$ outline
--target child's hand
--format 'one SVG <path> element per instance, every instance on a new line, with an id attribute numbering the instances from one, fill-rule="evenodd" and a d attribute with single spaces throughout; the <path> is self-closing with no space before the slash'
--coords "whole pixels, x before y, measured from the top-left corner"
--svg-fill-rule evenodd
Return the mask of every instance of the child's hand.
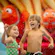
<path id="1" fill-rule="evenodd" d="M 52 49 L 54 48 L 54 44 L 52 43 L 50 43 L 48 47 Z"/>
<path id="2" fill-rule="evenodd" d="M 4 30 L 7 31 L 9 25 L 7 24 L 4 25 Z"/>
<path id="3" fill-rule="evenodd" d="M 22 54 L 26 54 L 26 50 L 22 50 L 21 53 Z"/>

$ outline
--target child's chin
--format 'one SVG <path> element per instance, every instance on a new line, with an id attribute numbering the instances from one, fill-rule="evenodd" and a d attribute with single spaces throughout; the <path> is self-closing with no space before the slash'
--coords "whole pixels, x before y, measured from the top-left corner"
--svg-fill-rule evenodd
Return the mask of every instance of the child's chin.
<path id="1" fill-rule="evenodd" d="M 15 35 L 15 37 L 18 37 L 18 35 Z"/>
<path id="2" fill-rule="evenodd" d="M 19 35 L 15 36 L 18 37 L 18 36 Z"/>

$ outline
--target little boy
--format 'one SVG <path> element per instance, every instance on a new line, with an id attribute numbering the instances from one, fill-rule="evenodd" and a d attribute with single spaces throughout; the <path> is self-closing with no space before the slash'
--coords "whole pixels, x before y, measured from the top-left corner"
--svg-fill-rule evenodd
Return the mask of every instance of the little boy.
<path id="1" fill-rule="evenodd" d="M 40 19 L 42 19 L 38 16 L 34 14 L 35 15 L 30 16 L 28 20 L 28 21 L 30 28 L 29 30 L 25 30 L 25 31 L 21 40 L 20 43 L 21 50 L 22 54 L 30 55 L 34 55 L 32 54 L 37 55 L 42 55 L 41 48 L 42 41 L 43 37 L 43 35 L 47 35 L 46 36 L 48 39 L 50 43 L 49 46 L 51 48 L 55 47 L 54 46 L 53 39 L 52 38 L 47 32 L 44 27 L 40 25 Z M 25 40 L 27 36 L 27 42 L 28 46 L 27 47 L 27 52 L 25 49 L 24 51 L 23 44 Z"/>

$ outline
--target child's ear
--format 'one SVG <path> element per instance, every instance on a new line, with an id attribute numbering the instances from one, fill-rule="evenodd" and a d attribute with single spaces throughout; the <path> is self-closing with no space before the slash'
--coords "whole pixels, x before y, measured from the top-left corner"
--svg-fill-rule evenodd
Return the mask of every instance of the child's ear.
<path id="1" fill-rule="evenodd" d="M 40 23 L 37 24 L 40 25 Z"/>
<path id="2" fill-rule="evenodd" d="M 40 23 L 38 23 L 38 26 L 40 26 Z"/>

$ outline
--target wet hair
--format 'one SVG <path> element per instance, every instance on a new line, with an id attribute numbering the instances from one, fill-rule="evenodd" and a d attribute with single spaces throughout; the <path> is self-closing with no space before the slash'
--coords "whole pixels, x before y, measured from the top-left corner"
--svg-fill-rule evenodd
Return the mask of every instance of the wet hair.
<path id="1" fill-rule="evenodd" d="M 17 26 L 15 25 L 10 25 L 7 30 L 7 37 L 9 37 L 10 30 L 11 30 L 13 26 Z"/>
<path id="2" fill-rule="evenodd" d="M 40 23 L 41 19 L 40 16 L 36 15 L 38 14 L 34 14 L 32 15 L 27 19 L 31 19 L 35 18 L 35 19 L 39 24 L 38 28 L 40 28 Z"/>

